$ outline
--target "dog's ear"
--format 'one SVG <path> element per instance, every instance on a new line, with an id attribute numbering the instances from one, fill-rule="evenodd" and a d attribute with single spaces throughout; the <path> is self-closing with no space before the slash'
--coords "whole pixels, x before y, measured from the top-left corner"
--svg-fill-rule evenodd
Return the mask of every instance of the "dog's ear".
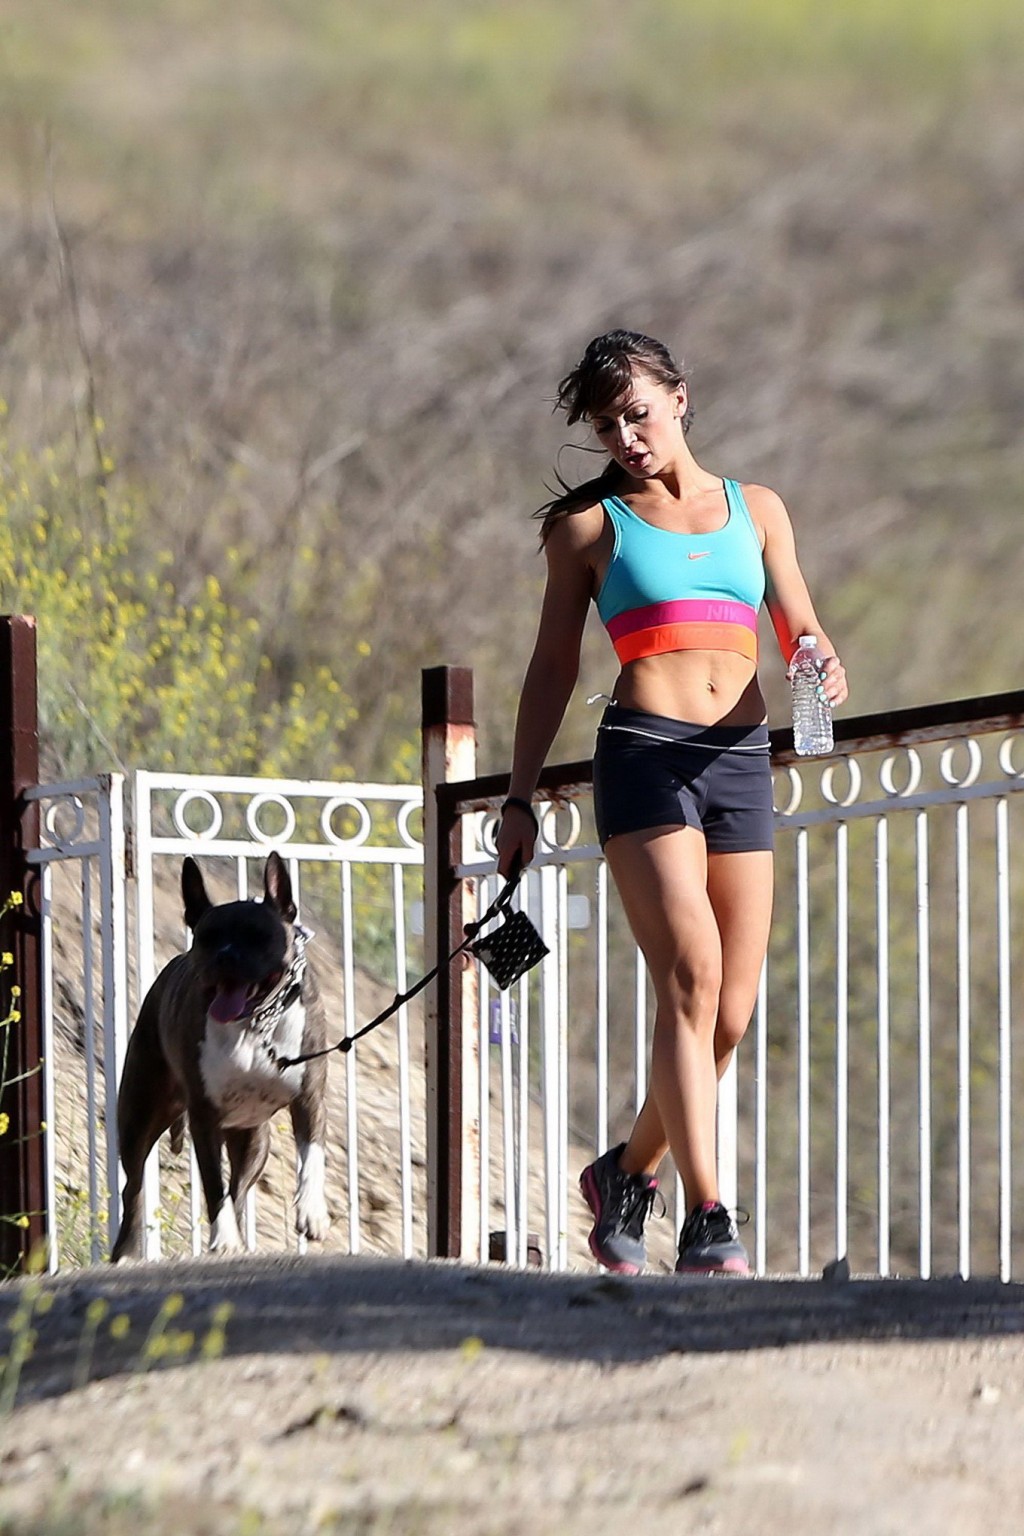
<path id="1" fill-rule="evenodd" d="M 206 890 L 201 872 L 195 860 L 187 856 L 183 861 L 181 881 L 185 920 L 188 927 L 194 930 L 198 921 L 212 905 Z"/>
<path id="2" fill-rule="evenodd" d="M 264 874 L 265 900 L 275 908 L 286 922 L 293 923 L 298 912 L 293 898 L 291 882 L 287 867 L 278 852 L 274 850 L 269 854 Z"/>

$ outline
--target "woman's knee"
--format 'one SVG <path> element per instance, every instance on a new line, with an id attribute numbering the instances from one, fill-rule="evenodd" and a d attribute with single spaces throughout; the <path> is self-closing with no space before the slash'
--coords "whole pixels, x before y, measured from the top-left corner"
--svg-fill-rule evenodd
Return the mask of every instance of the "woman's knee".
<path id="1" fill-rule="evenodd" d="M 670 969 L 664 989 L 657 988 L 662 1001 L 667 1003 L 672 1013 L 693 1027 L 713 1029 L 719 1014 L 722 977 L 720 958 L 712 954 L 696 957 L 690 956 L 677 958 Z"/>
<path id="2" fill-rule="evenodd" d="M 746 998 L 734 998 L 726 991 L 720 993 L 718 1012 L 715 1028 L 716 1055 L 720 1057 L 733 1050 L 740 1044 L 748 1029 L 753 1011 L 753 1001 Z"/>

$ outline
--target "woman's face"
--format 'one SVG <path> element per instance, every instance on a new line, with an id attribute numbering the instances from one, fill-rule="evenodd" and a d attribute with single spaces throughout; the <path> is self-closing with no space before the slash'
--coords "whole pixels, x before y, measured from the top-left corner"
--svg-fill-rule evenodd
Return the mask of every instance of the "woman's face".
<path id="1" fill-rule="evenodd" d="M 676 458 L 682 439 L 682 418 L 686 410 L 686 385 L 671 390 L 639 370 L 633 376 L 627 392 L 605 410 L 590 417 L 590 424 L 600 443 L 629 474 L 639 479 L 645 479 L 668 467 Z"/>

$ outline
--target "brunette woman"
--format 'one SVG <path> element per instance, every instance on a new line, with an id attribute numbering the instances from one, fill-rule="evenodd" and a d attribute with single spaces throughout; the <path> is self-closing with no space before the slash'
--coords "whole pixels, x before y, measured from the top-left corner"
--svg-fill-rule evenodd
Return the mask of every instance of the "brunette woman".
<path id="1" fill-rule="evenodd" d="M 765 487 L 721 477 L 698 464 L 686 440 L 692 415 L 685 373 L 662 343 L 634 332 L 614 331 L 596 338 L 559 386 L 558 403 L 569 424 L 586 421 L 609 456 L 602 474 L 541 508 L 548 573 L 537 638 L 519 703 L 510 787 L 497 838 L 499 872 L 532 858 L 537 828 L 530 801 L 577 678 L 582 634 L 591 600 L 609 632 L 621 669 L 598 730 L 594 762 L 594 806 L 599 837 L 632 930 L 650 971 L 656 1003 L 648 1094 L 627 1141 L 606 1151 L 584 1170 L 580 1183 L 595 1220 L 589 1242 L 597 1261 L 611 1270 L 637 1274 L 645 1263 L 644 1224 L 653 1203 L 658 1166 L 669 1149 L 684 1185 L 688 1212 L 679 1239 L 677 1273 L 748 1272 L 748 1258 L 731 1215 L 720 1203 L 716 1162 L 717 1084 L 751 1018 L 769 933 L 773 891 L 773 812 L 766 709 L 757 678 L 757 613 L 765 599 L 787 665 L 801 634 L 816 633 L 823 656 L 820 690 L 833 707 L 847 699 L 846 675 L 814 609 L 797 557 L 791 521 L 779 496 Z"/>

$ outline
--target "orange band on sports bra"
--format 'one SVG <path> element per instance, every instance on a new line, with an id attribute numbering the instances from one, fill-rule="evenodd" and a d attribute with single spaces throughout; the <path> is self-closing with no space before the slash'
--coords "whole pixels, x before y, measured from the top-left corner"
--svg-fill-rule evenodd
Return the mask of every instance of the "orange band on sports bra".
<path id="1" fill-rule="evenodd" d="M 758 635 L 744 625 L 726 623 L 687 622 L 678 624 L 659 625 L 623 635 L 613 641 L 616 654 L 621 664 L 646 657 L 673 651 L 695 649 L 737 652 L 756 664 L 758 653 Z"/>

